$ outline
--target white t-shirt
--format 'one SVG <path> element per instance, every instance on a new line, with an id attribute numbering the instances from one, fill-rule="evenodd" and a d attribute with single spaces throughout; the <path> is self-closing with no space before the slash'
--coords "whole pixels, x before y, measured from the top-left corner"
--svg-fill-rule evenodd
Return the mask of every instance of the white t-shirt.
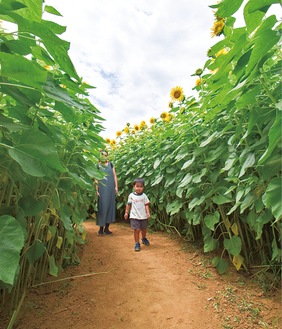
<path id="1" fill-rule="evenodd" d="M 143 219 L 147 219 L 148 216 L 147 215 L 145 206 L 149 204 L 151 204 L 150 203 L 149 199 L 145 193 L 139 194 L 135 193 L 137 192 L 133 192 L 129 195 L 127 204 L 129 204 L 131 205 L 130 214 L 129 218 L 143 220 Z"/>

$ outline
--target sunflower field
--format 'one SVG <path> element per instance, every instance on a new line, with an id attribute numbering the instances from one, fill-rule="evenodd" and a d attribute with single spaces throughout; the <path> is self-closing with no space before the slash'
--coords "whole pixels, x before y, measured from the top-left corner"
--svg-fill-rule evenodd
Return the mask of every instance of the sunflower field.
<path id="1" fill-rule="evenodd" d="M 281 52 L 279 45 L 281 28 L 275 15 L 267 15 L 269 8 L 281 1 L 263 0 L 224 0 L 212 7 L 216 16 L 211 36 L 222 38 L 207 52 L 208 60 L 195 73 L 197 97 L 185 95 L 181 86 L 171 89 L 169 111 L 161 113 L 160 118 L 151 118 L 149 125 L 144 121 L 133 126 L 129 124 L 117 133 L 117 139 L 107 141 L 118 174 L 120 189 L 117 206 L 121 219 L 133 179 L 137 177 L 145 177 L 146 193 L 150 196 L 152 215 L 149 224 L 156 230 L 174 230 L 189 241 L 201 241 L 205 252 L 216 252 L 213 262 L 219 273 L 225 273 L 229 263 L 248 272 L 253 267 L 279 275 L 281 271 L 281 220 L 282 216 L 281 187 Z M 67 265 L 79 263 L 76 245 L 84 243 L 86 234 L 82 225 L 87 216 L 88 206 L 97 202 L 92 180 L 102 178 L 96 166 L 100 149 L 104 147 L 104 139 L 100 136 L 103 120 L 99 111 L 88 99 L 88 90 L 94 87 L 84 82 L 76 71 L 68 54 L 70 44 L 59 37 L 65 31 L 65 27 L 43 18 L 44 14 L 61 15 L 55 8 L 45 5 L 43 0 L 1 0 L 0 5 L 0 20 L 11 23 L 12 28 L 0 27 L 0 103 L 0 289 L 1 309 L 10 306 L 11 318 L 8 329 L 12 328 L 28 288 L 45 280 L 47 275 L 57 276 Z M 245 26 L 235 29 L 235 14 L 243 7 Z"/>
<path id="2" fill-rule="evenodd" d="M 104 141 L 99 135 L 102 129 L 100 112 L 89 102 L 87 89 L 92 88 L 79 77 L 68 54 L 69 44 L 58 36 L 64 32 L 66 28 L 43 18 L 43 12 L 52 15 L 61 15 L 56 9 L 50 6 L 43 6 L 43 1 L 24 0 L 20 2 L 9 0 L 3 0 L 0 4 L 1 33 L 0 50 L 1 75 L 0 80 L 0 217 L 0 288 L 1 308 L 10 305 L 12 316 L 9 328 L 11 328 L 26 292 L 27 288 L 44 280 L 48 274 L 57 276 L 65 266 L 79 262 L 76 251 L 78 243 L 84 243 L 85 235 L 82 224 L 86 218 L 88 208 L 94 199 L 93 178 L 102 178 L 96 167 L 100 148 L 104 146 Z M 5 22 L 12 26 L 8 29 L 3 27 Z"/>
<path id="3" fill-rule="evenodd" d="M 109 143 L 119 178 L 120 194 L 118 201 L 119 216 L 123 217 L 127 196 L 131 191 L 134 178 L 143 177 L 146 183 L 146 192 L 150 198 L 153 217 L 149 220 L 151 227 L 160 230 L 174 230 L 190 241 L 202 241 L 204 253 L 214 252 L 212 263 L 219 273 L 225 273 L 229 264 L 233 264 L 238 271 L 254 269 L 261 271 L 270 271 L 278 276 L 281 271 L 281 220 L 282 216 L 281 185 L 281 52 L 279 45 L 281 27 L 275 15 L 267 15 L 269 8 L 280 1 L 266 0 L 249 0 L 243 7 L 243 0 L 225 0 L 213 6 L 215 21 L 212 30 L 212 37 L 222 35 L 221 40 L 212 46 L 207 52 L 208 60 L 195 73 L 197 97 L 186 96 L 179 85 L 172 89 L 168 112 L 163 112 L 159 118 L 151 118 L 149 125 L 144 122 L 133 126 L 129 124 L 121 131 L 117 132 L 117 140 Z M 236 12 L 243 8 L 245 27 L 234 28 Z"/>

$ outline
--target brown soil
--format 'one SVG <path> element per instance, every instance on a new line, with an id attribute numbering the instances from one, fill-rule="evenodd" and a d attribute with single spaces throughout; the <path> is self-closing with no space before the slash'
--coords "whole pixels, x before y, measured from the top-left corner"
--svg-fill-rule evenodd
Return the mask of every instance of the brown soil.
<path id="1" fill-rule="evenodd" d="M 93 221 L 86 221 L 85 226 L 88 232 L 87 242 L 81 249 L 81 265 L 68 267 L 58 278 L 48 277 L 49 281 L 59 280 L 30 289 L 16 323 L 14 329 L 120 329 L 135 328 L 164 329 L 169 328 L 188 329 L 234 328 L 238 329 L 259 328 L 281 328 L 281 291 L 277 290 L 270 295 L 265 295 L 262 289 L 249 278 L 230 267 L 227 274 L 220 276 L 211 265 L 210 258 L 194 246 L 173 234 L 149 232 L 148 237 L 152 244 L 147 247 L 143 246 L 141 252 L 133 252 L 133 233 L 127 224 L 117 223 L 110 226 L 114 236 L 97 236 L 97 227 Z"/>

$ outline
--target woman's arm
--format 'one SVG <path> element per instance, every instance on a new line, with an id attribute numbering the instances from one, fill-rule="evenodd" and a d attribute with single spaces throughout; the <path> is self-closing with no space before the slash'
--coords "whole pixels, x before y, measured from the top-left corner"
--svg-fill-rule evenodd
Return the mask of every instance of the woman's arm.
<path id="1" fill-rule="evenodd" d="M 113 174 L 115 185 L 115 191 L 117 195 L 118 192 L 118 182 L 116 172 L 114 167 L 111 169 L 113 170 Z"/>
<path id="2" fill-rule="evenodd" d="M 94 181 L 94 186 L 96 190 L 97 195 L 100 196 L 99 192 L 99 188 L 98 181 L 96 178 Z"/>

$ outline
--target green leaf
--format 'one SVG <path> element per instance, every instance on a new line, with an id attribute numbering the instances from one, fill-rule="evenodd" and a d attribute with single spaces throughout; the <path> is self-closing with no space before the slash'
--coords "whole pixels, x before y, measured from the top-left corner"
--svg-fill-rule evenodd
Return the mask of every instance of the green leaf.
<path id="1" fill-rule="evenodd" d="M 48 258 L 49 262 L 49 274 L 53 276 L 58 276 L 59 269 L 55 262 L 55 260 L 54 255 L 50 255 Z"/>
<path id="2" fill-rule="evenodd" d="M 242 4 L 244 0 L 235 0 L 229 1 L 231 0 L 226 0 L 219 3 L 219 8 L 216 12 L 216 15 L 222 18 L 224 18 L 232 15 L 239 9 Z"/>
<path id="3" fill-rule="evenodd" d="M 229 253 L 234 256 L 238 256 L 240 254 L 242 247 L 242 242 L 240 237 L 235 235 L 230 239 L 225 238 L 224 241 L 224 247 L 228 252 Z"/>
<path id="4" fill-rule="evenodd" d="M 43 243 L 41 241 L 37 240 L 30 246 L 26 253 L 29 262 L 32 266 L 39 258 L 41 258 L 45 251 L 45 247 Z"/>
<path id="5" fill-rule="evenodd" d="M 282 250 L 279 248 L 275 239 L 273 239 L 272 244 L 272 257 L 271 261 L 275 261 L 279 263 L 281 262 L 282 252 Z"/>
<path id="6" fill-rule="evenodd" d="M 44 10 L 49 13 L 52 14 L 59 16 L 63 16 L 53 7 L 48 5 L 45 5 Z"/>
<path id="7" fill-rule="evenodd" d="M 277 110 L 276 114 L 276 118 L 275 121 L 269 131 L 268 137 L 269 139 L 269 144 L 267 149 L 261 157 L 258 162 L 259 165 L 265 162 L 270 156 L 273 152 L 275 148 L 281 141 L 282 136 L 281 132 L 282 122 L 282 111 Z"/>
<path id="8" fill-rule="evenodd" d="M 58 155 L 51 139 L 47 136 L 33 127 L 23 132 L 18 142 L 12 147 L 8 151 L 10 155 L 15 161 L 19 163 L 24 171 L 29 174 L 36 177 L 42 177 L 51 175 L 55 175 L 53 169 L 57 170 L 60 172 L 65 172 L 66 170 L 61 164 Z"/>
<path id="9" fill-rule="evenodd" d="M 220 217 L 220 215 L 218 211 L 216 211 L 212 214 L 209 214 L 204 217 L 204 222 L 207 227 L 211 230 L 214 231 L 214 227 L 217 223 L 218 224 Z"/>
<path id="10" fill-rule="evenodd" d="M 160 174 L 158 175 L 157 175 L 155 179 L 151 184 L 151 186 L 153 186 L 157 185 L 162 181 L 163 177 L 164 176 Z"/>
<path id="11" fill-rule="evenodd" d="M 226 273 L 228 266 L 228 265 L 227 261 L 217 256 L 213 258 L 212 262 L 213 266 L 217 269 L 218 273 L 221 274 L 221 275 Z"/>
<path id="12" fill-rule="evenodd" d="M 156 159 L 154 162 L 153 167 L 155 169 L 160 165 L 161 161 L 160 159 Z"/>
<path id="13" fill-rule="evenodd" d="M 249 62 L 246 69 L 246 74 L 250 73 L 258 63 L 267 53 L 272 47 L 276 45 L 279 40 L 280 36 L 278 35 L 276 31 L 270 30 L 264 30 L 257 36 L 255 40 L 255 44 L 252 51 Z"/>
<path id="14" fill-rule="evenodd" d="M 0 57 L 1 67 L 2 73 L 1 71 L 2 76 L 7 78 L 13 84 L 12 80 L 17 81 L 17 84 L 22 84 L 39 89 L 42 89 L 42 84 L 46 82 L 47 75 L 47 71 L 40 67 L 35 61 L 31 61 L 17 54 L 0 53 Z"/>
<path id="15" fill-rule="evenodd" d="M 46 206 L 44 201 L 41 199 L 34 199 L 30 194 L 29 196 L 25 196 L 20 198 L 18 201 L 19 206 L 24 210 L 24 215 L 27 216 L 35 216 L 39 214 L 45 210 Z"/>
<path id="16" fill-rule="evenodd" d="M 264 204 L 267 208 L 271 209 L 272 213 L 277 221 L 282 219 L 282 209 L 281 194 L 282 188 L 281 177 L 276 177 L 278 178 L 273 178 L 269 184 L 268 185 L 265 194 L 264 194 L 262 199 Z"/>
<path id="17" fill-rule="evenodd" d="M 189 206 L 188 206 L 191 211 L 194 207 L 203 203 L 205 199 L 205 196 L 201 196 L 200 198 L 196 198 L 192 199 L 193 200 L 189 202 Z"/>
<path id="18" fill-rule="evenodd" d="M 249 153 L 245 159 L 245 161 L 244 161 L 239 174 L 239 178 L 244 175 L 246 170 L 254 165 L 255 161 L 255 157 L 254 153 Z"/>
<path id="19" fill-rule="evenodd" d="M 218 136 L 218 132 L 216 131 L 212 133 L 206 140 L 201 143 L 199 147 L 203 147 L 207 145 L 211 142 Z"/>
<path id="20" fill-rule="evenodd" d="M 213 238 L 213 237 L 209 235 L 205 235 L 204 238 L 204 252 L 209 252 L 217 249 L 219 245 L 219 244 L 218 240 Z"/>
<path id="21" fill-rule="evenodd" d="M 20 256 L 20 252 L 24 244 L 24 233 L 19 222 L 13 217 L 8 215 L 4 215 L 0 217 L 0 277 L 0 281 L 12 285 L 14 284 L 15 278 L 19 264 Z"/>
<path id="22" fill-rule="evenodd" d="M 237 108 L 240 109 L 246 107 L 248 104 L 252 104 L 256 102 L 256 97 L 260 94 L 261 86 L 259 85 L 249 90 L 241 96 L 238 100 L 236 104 Z"/>
<path id="23" fill-rule="evenodd" d="M 60 87 L 55 80 L 51 79 L 50 75 L 43 87 L 44 91 L 45 91 L 46 95 L 52 99 L 65 104 L 66 105 L 74 107 L 78 109 L 82 109 L 82 110 L 88 107 L 88 106 L 78 102 L 76 99 L 72 98 L 68 92 L 65 88 Z"/>
<path id="24" fill-rule="evenodd" d="M 220 205 L 227 203 L 229 203 L 233 201 L 233 199 L 231 197 L 222 195 L 217 195 L 213 197 L 212 200 L 215 204 Z"/>
<path id="25" fill-rule="evenodd" d="M 180 183 L 178 187 L 179 188 L 187 187 L 187 186 L 191 181 L 193 177 L 190 173 L 187 173 L 184 177 L 180 182 Z"/>
<path id="26" fill-rule="evenodd" d="M 176 199 L 172 202 L 167 204 L 166 211 L 166 212 L 172 216 L 173 215 L 179 212 L 183 205 L 181 200 L 180 199 Z"/>

